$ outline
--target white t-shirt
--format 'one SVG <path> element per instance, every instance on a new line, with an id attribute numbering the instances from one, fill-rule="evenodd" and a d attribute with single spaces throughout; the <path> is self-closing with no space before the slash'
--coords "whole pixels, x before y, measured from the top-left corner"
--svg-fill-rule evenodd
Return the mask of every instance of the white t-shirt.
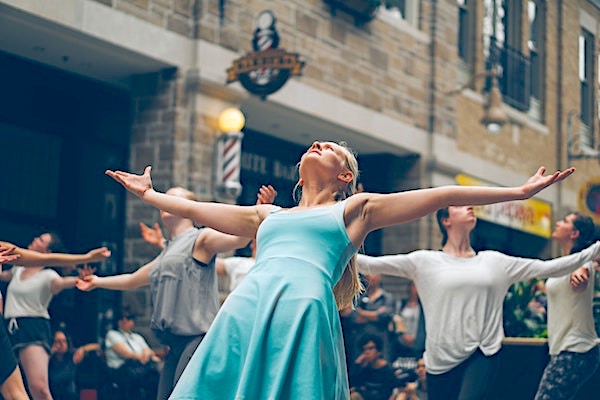
<path id="1" fill-rule="evenodd" d="M 400 315 L 404 322 L 406 329 L 405 334 L 415 336 L 417 332 L 418 328 L 419 321 L 420 315 L 420 307 L 418 304 L 413 306 L 406 306 L 401 310 Z"/>
<path id="2" fill-rule="evenodd" d="M 254 265 L 256 261 L 253 257 L 228 257 L 223 260 L 225 268 L 230 280 L 229 290 L 233 291 L 245 277 L 249 271 Z"/>
<path id="3" fill-rule="evenodd" d="M 546 286 L 548 303 L 547 307 L 549 351 L 552 356 L 564 351 L 582 353 L 586 352 L 596 346 L 597 336 L 594 323 L 593 312 L 594 282 L 594 268 L 590 261 L 585 266 L 589 269 L 590 277 L 585 290 L 581 292 L 577 292 L 572 289 L 570 283 L 570 274 L 555 278 L 549 278 L 546 282 Z"/>
<path id="4" fill-rule="evenodd" d="M 414 281 L 422 303 L 426 324 L 426 349 L 424 356 L 427 371 L 432 374 L 441 374 L 447 372 L 465 360 L 479 348 L 487 356 L 499 352 L 504 336 L 502 321 L 503 300 L 510 286 L 517 281 L 564 275 L 600 255 L 600 241 L 579 253 L 546 261 L 508 256 L 495 251 L 483 251 L 470 258 L 454 257 L 441 251 L 421 250 L 406 254 L 373 257 L 358 255 L 359 271 L 369 274 L 385 274 L 404 277 Z"/>
<path id="5" fill-rule="evenodd" d="M 7 288 L 7 293 L 5 303 L 4 318 L 27 317 L 40 317 L 49 319 L 48 307 L 53 295 L 51 291 L 51 282 L 55 279 L 60 278 L 60 275 L 55 271 L 51 269 L 43 269 L 23 280 L 21 277 L 26 268 L 17 266 L 12 268 L 12 278 Z"/>
<path id="6" fill-rule="evenodd" d="M 120 343 L 124 343 L 127 347 L 130 350 L 137 354 L 141 354 L 145 348 L 149 348 L 149 346 L 144 338 L 140 334 L 133 332 L 128 333 L 121 330 L 109 330 L 105 339 L 106 359 L 107 367 L 117 369 L 125 363 L 125 359 L 120 356 L 113 350 L 113 345 Z"/>

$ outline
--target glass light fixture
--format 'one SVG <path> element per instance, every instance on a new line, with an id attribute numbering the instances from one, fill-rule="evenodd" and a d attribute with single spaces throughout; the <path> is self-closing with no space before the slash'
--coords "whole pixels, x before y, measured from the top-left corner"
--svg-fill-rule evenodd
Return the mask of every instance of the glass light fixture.
<path id="1" fill-rule="evenodd" d="M 492 75 L 492 86 L 488 95 L 488 100 L 485 108 L 485 112 L 481 122 L 491 134 L 499 134 L 506 122 L 507 122 L 507 118 L 502 107 L 502 96 L 498 84 L 498 80 L 496 75 Z"/>
<path id="2" fill-rule="evenodd" d="M 239 109 L 235 108 L 228 108 L 221 112 L 218 118 L 218 127 L 220 131 L 224 133 L 235 132 L 240 132 L 243 128 L 245 124 L 245 118 L 243 113 Z"/>

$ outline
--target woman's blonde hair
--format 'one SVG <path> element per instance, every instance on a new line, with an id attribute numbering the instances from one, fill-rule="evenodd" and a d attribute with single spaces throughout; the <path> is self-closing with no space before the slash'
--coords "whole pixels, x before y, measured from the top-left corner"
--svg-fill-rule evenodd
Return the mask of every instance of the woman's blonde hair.
<path id="1" fill-rule="evenodd" d="M 354 255 L 346 266 L 340 278 L 334 287 L 334 295 L 338 309 L 342 309 L 349 305 L 353 305 L 353 301 L 363 288 L 359 275 L 356 259 L 356 255 Z M 356 191 L 359 173 L 358 162 L 355 154 L 347 144 L 343 141 L 338 144 L 344 149 L 346 167 L 353 175 L 353 179 L 338 191 L 335 195 L 336 201 L 341 201 L 353 195 Z"/>
<path id="2" fill-rule="evenodd" d="M 169 189 L 170 190 L 177 190 L 183 193 L 184 197 L 189 200 L 196 201 L 198 201 L 198 198 L 195 193 L 187 189 L 180 186 L 174 186 Z"/>

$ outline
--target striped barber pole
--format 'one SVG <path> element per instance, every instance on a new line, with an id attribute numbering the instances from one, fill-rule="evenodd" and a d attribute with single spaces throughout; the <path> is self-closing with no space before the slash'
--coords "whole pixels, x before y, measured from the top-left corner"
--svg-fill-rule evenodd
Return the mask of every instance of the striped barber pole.
<path id="1" fill-rule="evenodd" d="M 220 196 L 229 199 L 234 199 L 238 197 L 241 192 L 240 176 L 241 154 L 241 141 L 244 135 L 240 132 L 233 132 L 222 135 L 218 140 L 217 148 L 216 188 Z"/>

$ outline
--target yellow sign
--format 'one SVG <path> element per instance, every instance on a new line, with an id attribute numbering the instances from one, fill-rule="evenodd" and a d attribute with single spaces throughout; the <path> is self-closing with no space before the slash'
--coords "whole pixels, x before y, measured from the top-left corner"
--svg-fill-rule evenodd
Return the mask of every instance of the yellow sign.
<path id="1" fill-rule="evenodd" d="M 593 218 L 594 222 L 599 225 L 600 221 L 600 177 L 591 178 L 580 190 L 579 195 L 579 211 Z"/>
<path id="2" fill-rule="evenodd" d="M 227 69 L 227 84 L 238 80 L 239 75 L 255 71 L 261 69 L 279 69 L 290 70 L 292 75 L 301 75 L 304 64 L 299 55 L 295 53 L 288 53 L 282 49 L 270 49 L 262 51 L 249 53 L 245 56 L 237 59 L 233 61 L 233 65 Z"/>
<path id="3" fill-rule="evenodd" d="M 477 218 L 546 238 L 551 237 L 551 221 L 552 211 L 551 204 L 537 199 L 529 199 L 527 200 L 506 202 L 483 206 L 474 207 Z M 481 181 L 469 176 L 462 174 L 458 174 L 455 179 L 458 184 L 464 186 L 494 186 L 489 183 Z"/>

